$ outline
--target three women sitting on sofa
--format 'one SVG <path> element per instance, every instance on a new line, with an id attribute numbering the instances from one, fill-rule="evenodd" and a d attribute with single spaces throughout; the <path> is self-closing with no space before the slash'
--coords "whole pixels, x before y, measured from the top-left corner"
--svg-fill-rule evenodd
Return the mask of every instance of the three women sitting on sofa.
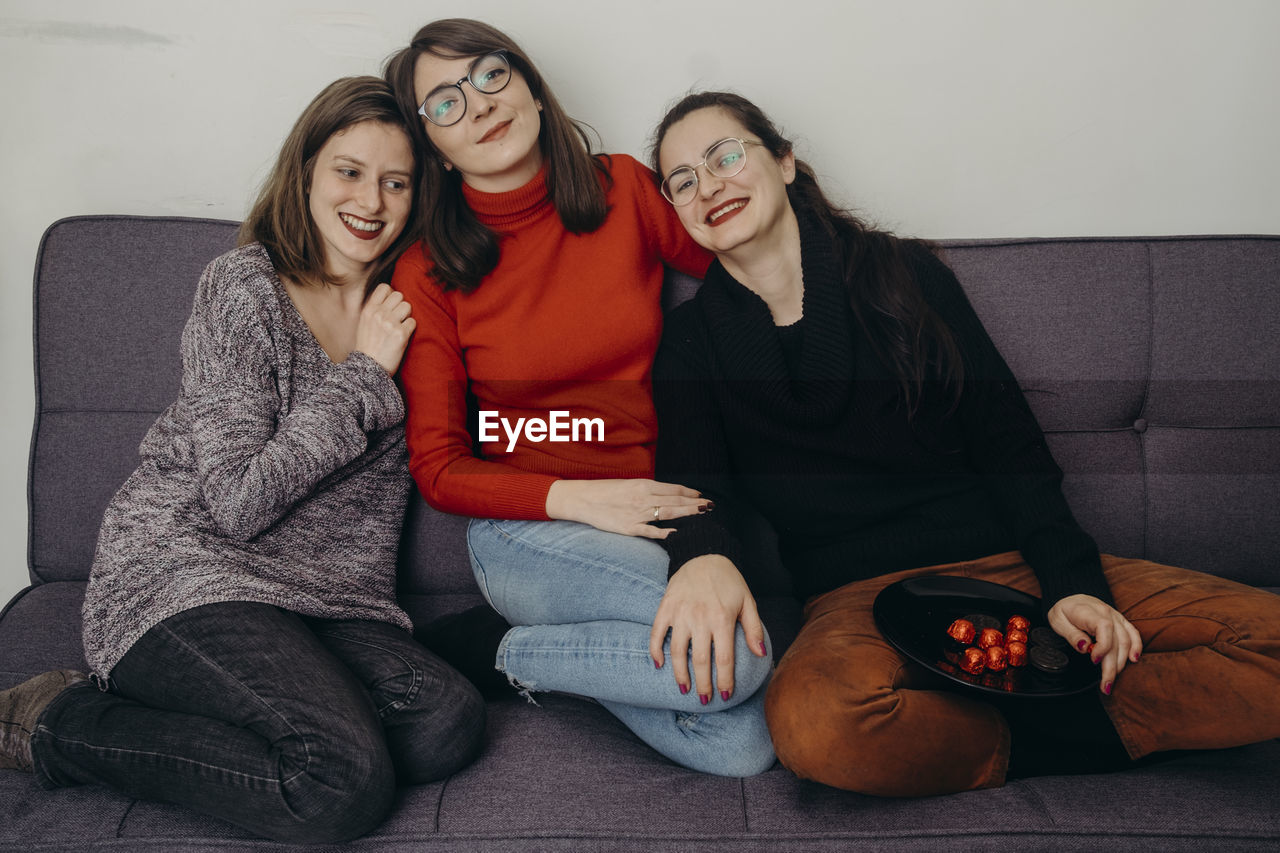
<path id="1" fill-rule="evenodd" d="M 1233 746 L 1280 735 L 1280 598 L 1218 578 L 1100 554 L 1066 507 L 1058 468 L 1014 379 L 950 271 L 927 245 L 874 230 L 830 203 L 789 143 L 755 105 L 735 95 L 705 92 L 682 99 L 657 128 L 655 176 L 629 157 L 596 155 L 519 46 L 487 24 L 453 19 L 425 26 L 387 68 L 398 109 L 380 81 L 347 80 L 325 90 L 298 122 L 238 248 L 209 266 L 183 339 L 184 391 L 143 442 L 143 462 L 108 508 L 86 602 L 86 651 L 101 691 L 74 673 L 52 673 L 0 694 L 0 762 L 33 770 L 45 786 L 99 781 L 135 796 L 185 803 L 277 839 L 330 841 L 366 832 L 387 812 L 396 780 L 417 783 L 452 773 L 477 753 L 484 707 L 472 686 L 413 640 L 394 598 L 394 557 L 407 487 L 400 396 L 390 378 L 403 358 L 409 469 L 433 506 L 473 516 L 467 538 L 480 591 L 514 627 L 495 639 L 495 664 L 521 687 L 593 696 L 656 750 L 695 770 L 749 776 L 780 761 L 801 776 L 863 793 L 909 797 L 1000 785 L 1009 775 L 1105 768 L 1168 750 Z M 1042 597 L 1052 629 L 1101 668 L 1100 692 L 1026 714 L 949 691 L 887 644 L 870 615 L 875 594 L 893 581 L 927 574 L 982 578 Z M 783 562 L 806 601 L 804 627 L 776 669 L 725 509 L 748 503 L 777 529 Z M 604 440 L 556 445 L 523 438 L 477 451 L 468 394 L 478 408 L 512 418 L 565 410 L 606 423 Z M 664 263 L 706 279 L 697 296 L 663 320 L 659 299 Z M 438 690 L 390 696 L 425 671 Z M 381 266 L 417 237 L 383 287 Z"/>

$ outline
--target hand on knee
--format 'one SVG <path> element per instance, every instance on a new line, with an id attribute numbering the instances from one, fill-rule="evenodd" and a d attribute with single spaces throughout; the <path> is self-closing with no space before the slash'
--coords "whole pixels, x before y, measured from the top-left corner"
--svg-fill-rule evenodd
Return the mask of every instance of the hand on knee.
<path id="1" fill-rule="evenodd" d="M 736 566 L 724 556 L 711 554 L 697 557 L 685 563 L 670 579 L 653 621 L 649 639 L 650 654 L 656 667 L 662 668 L 667 653 L 663 647 L 668 637 L 673 674 L 682 691 L 695 688 L 705 706 L 715 697 L 728 704 L 736 693 L 740 699 L 751 696 L 768 675 L 769 659 L 765 628 L 759 617 L 754 599 Z"/>

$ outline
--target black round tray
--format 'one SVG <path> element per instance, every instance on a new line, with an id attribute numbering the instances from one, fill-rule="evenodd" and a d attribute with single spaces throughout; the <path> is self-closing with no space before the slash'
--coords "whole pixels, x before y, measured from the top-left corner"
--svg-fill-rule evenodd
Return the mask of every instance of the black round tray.
<path id="1" fill-rule="evenodd" d="M 1039 599 L 1003 585 L 974 579 L 948 576 L 927 576 L 899 581 L 882 590 L 873 604 L 873 613 L 877 626 L 887 641 L 901 653 L 920 665 L 962 687 L 992 696 L 1011 696 L 1027 698 L 1048 698 L 1074 695 L 1096 687 L 1100 679 L 1100 669 L 1088 658 L 1063 644 L 1059 647 L 1067 654 L 1068 666 L 1059 673 L 1046 673 L 1031 665 L 975 676 L 965 672 L 948 660 L 948 653 L 954 656 L 960 647 L 947 636 L 947 629 L 954 620 L 975 613 L 987 614 L 999 620 L 1002 626 L 1011 615 L 1019 614 L 1028 618 L 1033 628 L 1047 626 Z"/>

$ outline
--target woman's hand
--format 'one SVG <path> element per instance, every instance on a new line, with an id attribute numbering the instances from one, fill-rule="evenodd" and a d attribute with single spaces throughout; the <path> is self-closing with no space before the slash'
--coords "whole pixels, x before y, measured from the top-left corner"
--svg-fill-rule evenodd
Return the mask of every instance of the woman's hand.
<path id="1" fill-rule="evenodd" d="M 764 629 L 753 598 L 741 574 L 731 561 L 720 555 L 704 555 L 688 561 L 671 578 L 657 612 L 650 636 L 650 652 L 656 667 L 664 665 L 663 645 L 667 632 L 671 631 L 670 649 L 673 674 L 682 694 L 695 686 L 704 705 L 710 701 L 713 688 L 711 677 L 713 653 L 716 670 L 715 688 L 726 702 L 734 690 L 734 657 L 736 624 L 741 622 L 748 648 L 759 657 L 767 656 Z M 694 669 L 692 685 L 688 665 L 691 649 Z"/>
<path id="2" fill-rule="evenodd" d="M 549 518 L 582 522 L 604 531 L 661 540 L 674 531 L 654 526 L 650 523 L 657 520 L 670 520 L 706 511 L 711 504 L 696 491 L 679 485 L 644 479 L 604 479 L 600 480 L 560 480 L 553 483 L 546 499 L 546 510 Z"/>
<path id="3" fill-rule="evenodd" d="M 375 360 L 389 375 L 394 375 L 402 358 L 410 337 L 416 327 L 416 322 L 410 315 L 411 307 L 399 293 L 383 282 L 369 294 L 362 308 L 357 328 L 355 349 L 364 353 Z"/>
<path id="4" fill-rule="evenodd" d="M 1116 679 L 1127 663 L 1138 661 L 1142 650 L 1142 639 L 1138 631 L 1120 612 L 1096 597 L 1083 594 L 1076 594 L 1059 599 L 1047 613 L 1050 626 L 1080 652 L 1089 654 L 1094 663 L 1100 663 L 1102 668 L 1100 690 L 1110 696 Z"/>

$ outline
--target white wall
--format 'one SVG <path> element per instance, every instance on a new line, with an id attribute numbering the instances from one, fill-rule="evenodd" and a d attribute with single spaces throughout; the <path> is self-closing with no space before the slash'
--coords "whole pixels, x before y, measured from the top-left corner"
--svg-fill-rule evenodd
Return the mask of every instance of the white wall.
<path id="1" fill-rule="evenodd" d="M 485 19 L 508 31 L 531 53 L 571 113 L 595 125 L 609 150 L 644 154 L 648 132 L 672 99 L 690 88 L 733 88 L 754 99 L 797 138 L 800 155 L 813 163 L 835 195 L 886 226 L 925 237 L 1280 233 L 1280 50 L 1280 3 L 1270 0 L 872 0 L 699 3 L 671 0 L 612 3 L 605 0 L 493 0 L 479 7 Z M 469 13 L 467 5 L 386 0 L 360 7 L 323 0 L 116 0 L 0 1 L 0 153 L 4 176 L 0 222 L 0 603 L 26 584 L 26 469 L 32 413 L 30 281 L 39 235 L 57 217 L 91 213 L 177 214 L 239 219 L 283 136 L 305 103 L 333 77 L 379 71 L 381 61 L 429 19 Z"/>

